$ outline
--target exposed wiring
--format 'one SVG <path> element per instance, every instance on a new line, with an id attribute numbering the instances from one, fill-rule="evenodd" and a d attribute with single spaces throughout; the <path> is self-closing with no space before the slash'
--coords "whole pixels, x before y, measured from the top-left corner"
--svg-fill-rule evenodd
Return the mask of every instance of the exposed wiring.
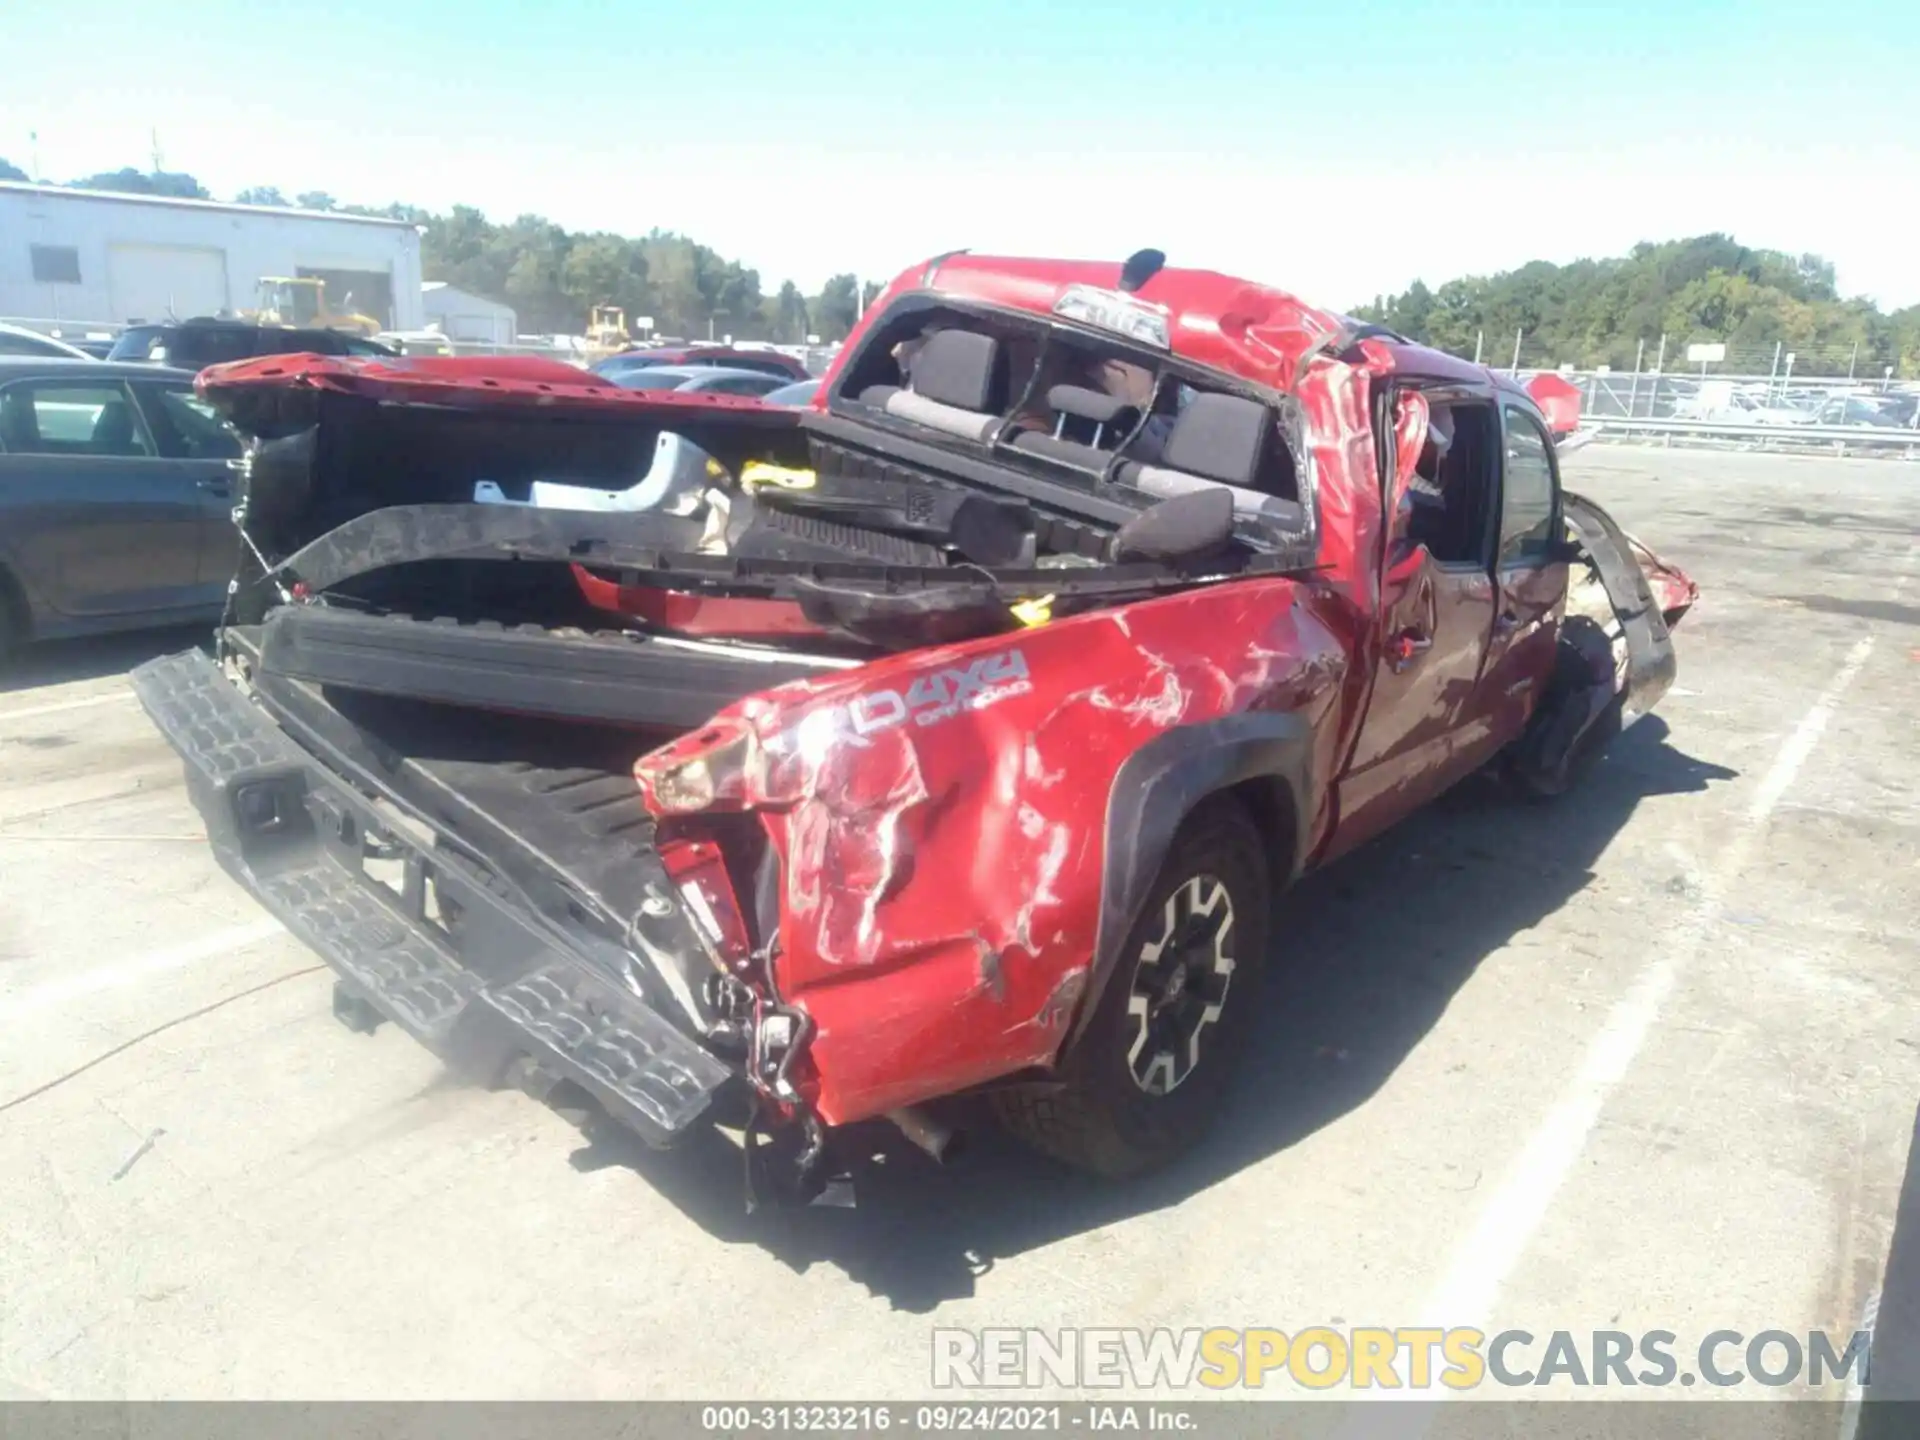
<path id="1" fill-rule="evenodd" d="M 158 1025 L 119 1044 L 36 1088 L 0 1104 L 0 1113 L 4 1113 L 47 1093 L 134 1047 L 169 1030 L 204 1016 L 225 1006 L 291 980 L 327 969 L 324 964 L 317 964 L 283 974 L 270 980 L 235 993 L 189 1013 Z"/>
<path id="2" fill-rule="evenodd" d="M 283 604 L 292 604 L 295 598 L 292 592 L 276 578 L 279 567 L 269 563 L 244 526 L 245 506 L 238 506 L 233 513 L 234 526 L 241 540 L 263 571 L 262 579 L 272 585 Z M 229 586 L 229 599 L 236 593 L 235 586 Z"/>

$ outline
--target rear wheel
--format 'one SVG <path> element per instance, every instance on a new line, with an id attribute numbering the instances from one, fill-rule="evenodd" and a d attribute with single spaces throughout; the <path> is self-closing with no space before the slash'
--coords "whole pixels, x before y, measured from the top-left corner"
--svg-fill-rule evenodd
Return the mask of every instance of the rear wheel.
<path id="1" fill-rule="evenodd" d="M 1238 1054 L 1246 1044 L 1259 1002 L 1268 932 L 1269 880 L 1261 837 L 1242 806 L 1222 798 L 1203 805 L 1181 828 L 1085 1031 L 1054 1083 L 1008 1090 L 994 1097 L 1003 1124 L 1028 1144 L 1078 1167 L 1117 1179 L 1166 1164 L 1198 1141 L 1216 1119 Z"/>

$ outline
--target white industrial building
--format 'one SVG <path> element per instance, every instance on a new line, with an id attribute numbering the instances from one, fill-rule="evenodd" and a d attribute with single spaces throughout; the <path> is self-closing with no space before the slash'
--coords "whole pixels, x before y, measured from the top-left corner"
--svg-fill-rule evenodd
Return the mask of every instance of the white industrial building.
<path id="1" fill-rule="evenodd" d="M 448 339 L 456 342 L 511 346 L 516 340 L 517 313 L 510 307 L 460 289 L 445 282 L 426 282 L 422 288 L 422 308 L 428 323 L 438 328 Z"/>
<path id="2" fill-rule="evenodd" d="M 0 317 L 42 321 L 116 324 L 253 310 L 262 277 L 322 278 L 330 308 L 373 316 L 387 329 L 418 329 L 422 322 L 420 232 L 410 223 L 357 216 L 0 182 Z"/>

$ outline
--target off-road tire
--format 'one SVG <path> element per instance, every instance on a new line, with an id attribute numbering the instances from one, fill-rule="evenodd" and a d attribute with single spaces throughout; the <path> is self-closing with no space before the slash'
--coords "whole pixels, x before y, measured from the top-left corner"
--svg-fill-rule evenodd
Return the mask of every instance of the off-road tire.
<path id="1" fill-rule="evenodd" d="M 1611 743 L 1621 733 L 1625 698 L 1616 696 L 1606 711 L 1601 714 L 1558 767 L 1550 770 L 1530 769 L 1514 764 L 1507 765 L 1503 777 L 1517 795 L 1530 802 L 1542 803 L 1555 800 L 1579 786 L 1597 765 Z"/>
<path id="2" fill-rule="evenodd" d="M 1556 647 L 1555 663 L 1543 705 L 1535 714 L 1526 732 L 1501 755 L 1497 770 L 1511 792 L 1523 799 L 1536 802 L 1557 799 L 1581 783 L 1623 728 L 1625 696 L 1617 693 L 1568 751 L 1551 764 L 1543 763 L 1540 752 L 1554 748 L 1552 730 L 1559 707 L 1594 683 L 1593 666 L 1598 662 L 1564 636 Z"/>
<path id="3" fill-rule="evenodd" d="M 1196 1143 L 1218 1117 L 1238 1057 L 1251 1035 L 1260 1006 L 1272 897 L 1262 836 L 1241 804 L 1223 797 L 1203 803 L 1181 827 L 1083 1033 L 1052 1082 L 997 1091 L 992 1100 L 1002 1124 L 1025 1143 L 1072 1166 L 1109 1178 L 1127 1178 L 1166 1165 Z M 1169 931 L 1168 903 L 1193 880 L 1210 876 L 1225 889 L 1232 919 L 1229 935 L 1214 948 L 1229 954 L 1233 964 L 1216 1020 L 1204 1025 L 1198 1061 L 1163 1094 L 1148 1094 L 1128 1061 L 1143 1022 L 1129 1010 L 1146 948 Z"/>

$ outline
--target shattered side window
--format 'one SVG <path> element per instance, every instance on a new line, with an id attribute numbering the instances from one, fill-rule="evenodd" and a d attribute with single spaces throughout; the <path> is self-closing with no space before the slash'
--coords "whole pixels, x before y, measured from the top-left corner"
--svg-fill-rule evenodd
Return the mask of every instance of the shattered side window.
<path id="1" fill-rule="evenodd" d="M 1500 535 L 1499 564 L 1504 567 L 1536 564 L 1544 559 L 1551 540 L 1555 495 L 1550 443 L 1533 418 L 1515 407 L 1506 407 L 1506 447 Z"/>

